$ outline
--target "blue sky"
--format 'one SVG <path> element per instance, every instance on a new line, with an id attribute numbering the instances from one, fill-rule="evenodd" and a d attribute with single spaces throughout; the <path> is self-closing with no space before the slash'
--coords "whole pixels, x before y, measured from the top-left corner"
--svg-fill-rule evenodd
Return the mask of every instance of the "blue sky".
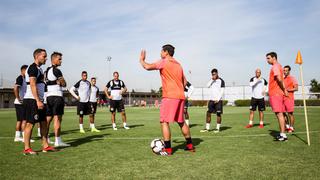
<path id="1" fill-rule="evenodd" d="M 263 76 L 268 77 L 270 66 L 266 63 L 265 54 L 270 51 L 277 51 L 281 65 L 292 65 L 292 74 L 299 78 L 298 66 L 294 64 L 297 51 L 301 50 L 304 61 L 303 67 L 305 79 L 307 83 L 313 78 L 320 80 L 319 66 L 320 32 L 319 20 L 320 16 L 320 1 L 276 0 L 267 1 L 259 0 L 233 0 L 219 1 L 207 0 L 193 1 L 189 0 L 173 1 L 96 1 L 72 0 L 64 1 L 56 0 L 52 1 L 24 0 L 5 0 L 0 2 L 0 71 L 7 84 L 11 84 L 19 73 L 19 69 L 22 64 L 31 64 L 33 60 L 32 55 L 34 49 L 39 47 L 47 49 L 49 54 L 53 51 L 63 52 L 63 64 L 61 68 L 70 87 L 79 79 L 82 70 L 87 70 L 90 76 L 98 76 L 98 84 L 101 89 L 111 77 L 106 59 L 107 56 L 111 56 L 111 71 L 116 70 L 120 72 L 120 78 L 125 81 L 129 89 L 148 91 L 152 88 L 157 90 L 161 85 L 158 72 L 146 72 L 139 66 L 139 54 L 141 49 L 147 49 L 147 62 L 158 60 L 161 46 L 168 43 L 173 44 L 176 48 L 175 56 L 181 63 L 189 80 L 197 87 L 203 87 L 210 78 L 210 70 L 214 67 L 219 69 L 220 76 L 226 81 L 227 85 L 246 85 L 257 67 L 261 68 Z M 50 66 L 50 59 L 44 67 Z"/>

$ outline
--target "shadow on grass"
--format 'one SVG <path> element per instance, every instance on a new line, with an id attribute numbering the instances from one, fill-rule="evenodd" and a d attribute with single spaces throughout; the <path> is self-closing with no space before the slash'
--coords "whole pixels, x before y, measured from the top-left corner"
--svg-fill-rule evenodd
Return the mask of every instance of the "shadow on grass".
<path id="1" fill-rule="evenodd" d="M 226 126 L 222 126 L 221 128 L 220 126 L 220 131 L 224 131 L 232 128 L 233 127 Z"/>
<path id="2" fill-rule="evenodd" d="M 106 125 L 102 125 L 96 128 L 99 130 L 112 129 L 112 124 L 108 124 Z M 133 128 L 145 126 L 142 124 L 137 124 L 135 125 L 128 125 L 128 126 L 131 130 Z"/>
<path id="3" fill-rule="evenodd" d="M 76 147 L 86 143 L 90 143 L 91 142 L 103 140 L 105 136 L 109 135 L 111 134 L 102 134 L 98 135 L 94 135 L 90 136 L 80 137 L 76 139 L 74 139 L 66 143 L 70 144 L 70 146 L 68 147 L 58 147 L 58 149 L 62 149 L 72 147 Z"/>
<path id="4" fill-rule="evenodd" d="M 263 124 L 265 128 L 265 126 L 268 126 L 270 125 L 270 123 L 265 123 Z M 260 124 L 253 124 L 253 128 L 254 127 L 260 126 Z"/>
<path id="5" fill-rule="evenodd" d="M 280 132 L 275 130 L 269 130 L 269 135 L 275 138 L 279 135 Z"/>
<path id="6" fill-rule="evenodd" d="M 306 140 L 303 139 L 296 134 L 292 134 L 292 136 L 294 136 L 306 144 L 308 144 Z"/>
<path id="7" fill-rule="evenodd" d="M 201 126 L 201 124 L 190 124 L 189 127 L 190 128 L 198 126 Z"/>
<path id="8" fill-rule="evenodd" d="M 180 149 L 183 149 L 183 151 L 186 145 L 186 141 L 178 140 L 173 140 L 174 143 L 180 143 L 180 144 L 172 148 L 173 152 L 173 153 Z M 192 138 L 192 142 L 194 147 L 197 147 L 202 141 L 203 143 L 203 140 L 199 138 Z"/>

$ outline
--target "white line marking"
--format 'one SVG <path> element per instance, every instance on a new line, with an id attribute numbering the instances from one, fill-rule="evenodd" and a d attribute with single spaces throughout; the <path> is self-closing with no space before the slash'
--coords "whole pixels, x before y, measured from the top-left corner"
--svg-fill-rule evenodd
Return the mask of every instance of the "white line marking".
<path id="1" fill-rule="evenodd" d="M 207 139 L 216 138 L 232 138 L 251 137 L 259 137 L 270 136 L 270 134 L 269 133 L 265 134 L 252 134 L 234 135 L 220 135 L 221 133 L 216 134 L 209 132 L 212 135 L 210 136 L 194 136 L 191 138 L 209 138 Z M 96 139 L 99 140 L 150 140 L 158 137 L 112 137 L 108 138 L 108 135 L 104 137 L 100 137 L 89 139 L 92 140 Z M 69 140 L 74 140 L 81 139 L 81 137 L 77 138 L 64 138 L 62 139 Z M 180 136 L 178 137 L 173 137 L 170 139 L 184 139 L 184 137 Z M 2 139 L 11 139 L 15 137 L 0 137 L 0 141 Z M 291 134 L 306 134 L 306 132 L 295 132 Z M 312 134 L 319 133 L 320 131 L 311 131 L 308 133 Z M 100 134 L 96 134 L 97 137 Z M 205 133 L 203 134 L 207 134 L 209 133 Z"/>

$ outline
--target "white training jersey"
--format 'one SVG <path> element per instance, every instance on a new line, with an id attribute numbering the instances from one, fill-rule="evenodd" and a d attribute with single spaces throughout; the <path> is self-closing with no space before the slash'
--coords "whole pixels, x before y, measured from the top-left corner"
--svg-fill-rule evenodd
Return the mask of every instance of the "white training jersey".
<path id="1" fill-rule="evenodd" d="M 207 84 L 207 87 L 210 88 L 210 100 L 214 101 L 218 101 L 223 99 L 222 98 L 224 92 L 225 84 L 224 80 L 219 77 L 219 78 L 215 80 L 211 79 Z"/>
<path id="2" fill-rule="evenodd" d="M 120 100 L 122 99 L 121 90 L 126 87 L 125 86 L 124 82 L 121 80 L 111 80 L 111 82 L 110 80 L 106 86 L 111 92 L 112 100 Z"/>
<path id="3" fill-rule="evenodd" d="M 261 78 L 252 77 L 249 84 L 252 88 L 252 97 L 256 99 L 261 99 L 265 97 L 264 94 L 265 91 L 266 93 L 268 83 L 265 79 L 261 77 Z"/>
<path id="4" fill-rule="evenodd" d="M 57 67 L 52 65 L 51 67 L 48 67 L 45 74 L 46 74 L 47 94 L 46 92 L 46 95 L 47 97 L 52 96 L 58 96 L 62 97 L 63 95 L 62 87 L 58 84 L 57 85 L 57 80 L 62 77 L 63 77 L 62 73 Z"/>
<path id="5" fill-rule="evenodd" d="M 27 68 L 25 78 L 27 86 L 27 89 L 25 94 L 24 99 L 35 99 L 32 93 L 30 85 L 30 79 L 31 77 L 35 77 L 36 79 L 36 85 L 38 93 L 38 95 L 41 101 L 45 100 L 44 99 L 45 84 L 44 79 L 44 75 L 42 70 L 41 67 L 39 67 L 34 63 Z"/>
<path id="6" fill-rule="evenodd" d="M 16 79 L 15 87 L 16 85 L 18 88 L 19 96 L 21 100 L 24 98 L 26 92 L 27 86 L 25 79 L 26 78 L 21 75 L 19 75 Z M 14 104 L 22 104 L 19 99 L 16 98 L 14 102 Z"/>
<path id="7" fill-rule="evenodd" d="M 74 86 L 74 88 L 78 91 L 78 95 L 80 98 L 79 102 L 81 102 L 85 103 L 89 101 L 91 90 L 91 84 L 90 82 L 86 80 L 84 81 L 85 80 L 81 80 L 77 82 Z"/>
<path id="8" fill-rule="evenodd" d="M 99 92 L 99 88 L 96 86 L 91 86 L 91 91 L 89 101 L 92 102 L 96 103 L 97 101 L 98 96 Z"/>

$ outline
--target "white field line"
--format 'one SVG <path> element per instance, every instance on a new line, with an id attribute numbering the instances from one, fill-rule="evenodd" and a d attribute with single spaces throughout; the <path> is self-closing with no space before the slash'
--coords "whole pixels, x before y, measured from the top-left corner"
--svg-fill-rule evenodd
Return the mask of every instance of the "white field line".
<path id="1" fill-rule="evenodd" d="M 209 139 L 220 138 L 234 138 L 251 137 L 261 137 L 270 136 L 270 134 L 269 133 L 259 134 L 252 134 L 226 135 L 219 135 L 222 133 L 215 134 L 212 132 L 203 133 L 205 134 L 211 134 L 211 136 L 194 136 L 191 138 L 205 138 Z M 110 137 L 110 138 L 106 136 L 107 137 L 98 137 L 90 139 L 91 140 L 97 139 L 98 140 L 148 140 L 153 139 L 158 137 Z M 176 137 L 172 137 L 171 139 L 184 139 L 184 137 L 180 136 Z M 11 139 L 15 137 L 0 137 L 0 140 L 5 139 Z M 66 138 L 66 137 L 62 139 L 69 140 L 75 140 L 81 138 Z M 291 134 L 306 134 L 306 132 L 295 132 Z M 320 131 L 311 131 L 308 133 L 312 134 L 319 133 Z M 100 134 L 94 134 L 98 136 Z"/>

